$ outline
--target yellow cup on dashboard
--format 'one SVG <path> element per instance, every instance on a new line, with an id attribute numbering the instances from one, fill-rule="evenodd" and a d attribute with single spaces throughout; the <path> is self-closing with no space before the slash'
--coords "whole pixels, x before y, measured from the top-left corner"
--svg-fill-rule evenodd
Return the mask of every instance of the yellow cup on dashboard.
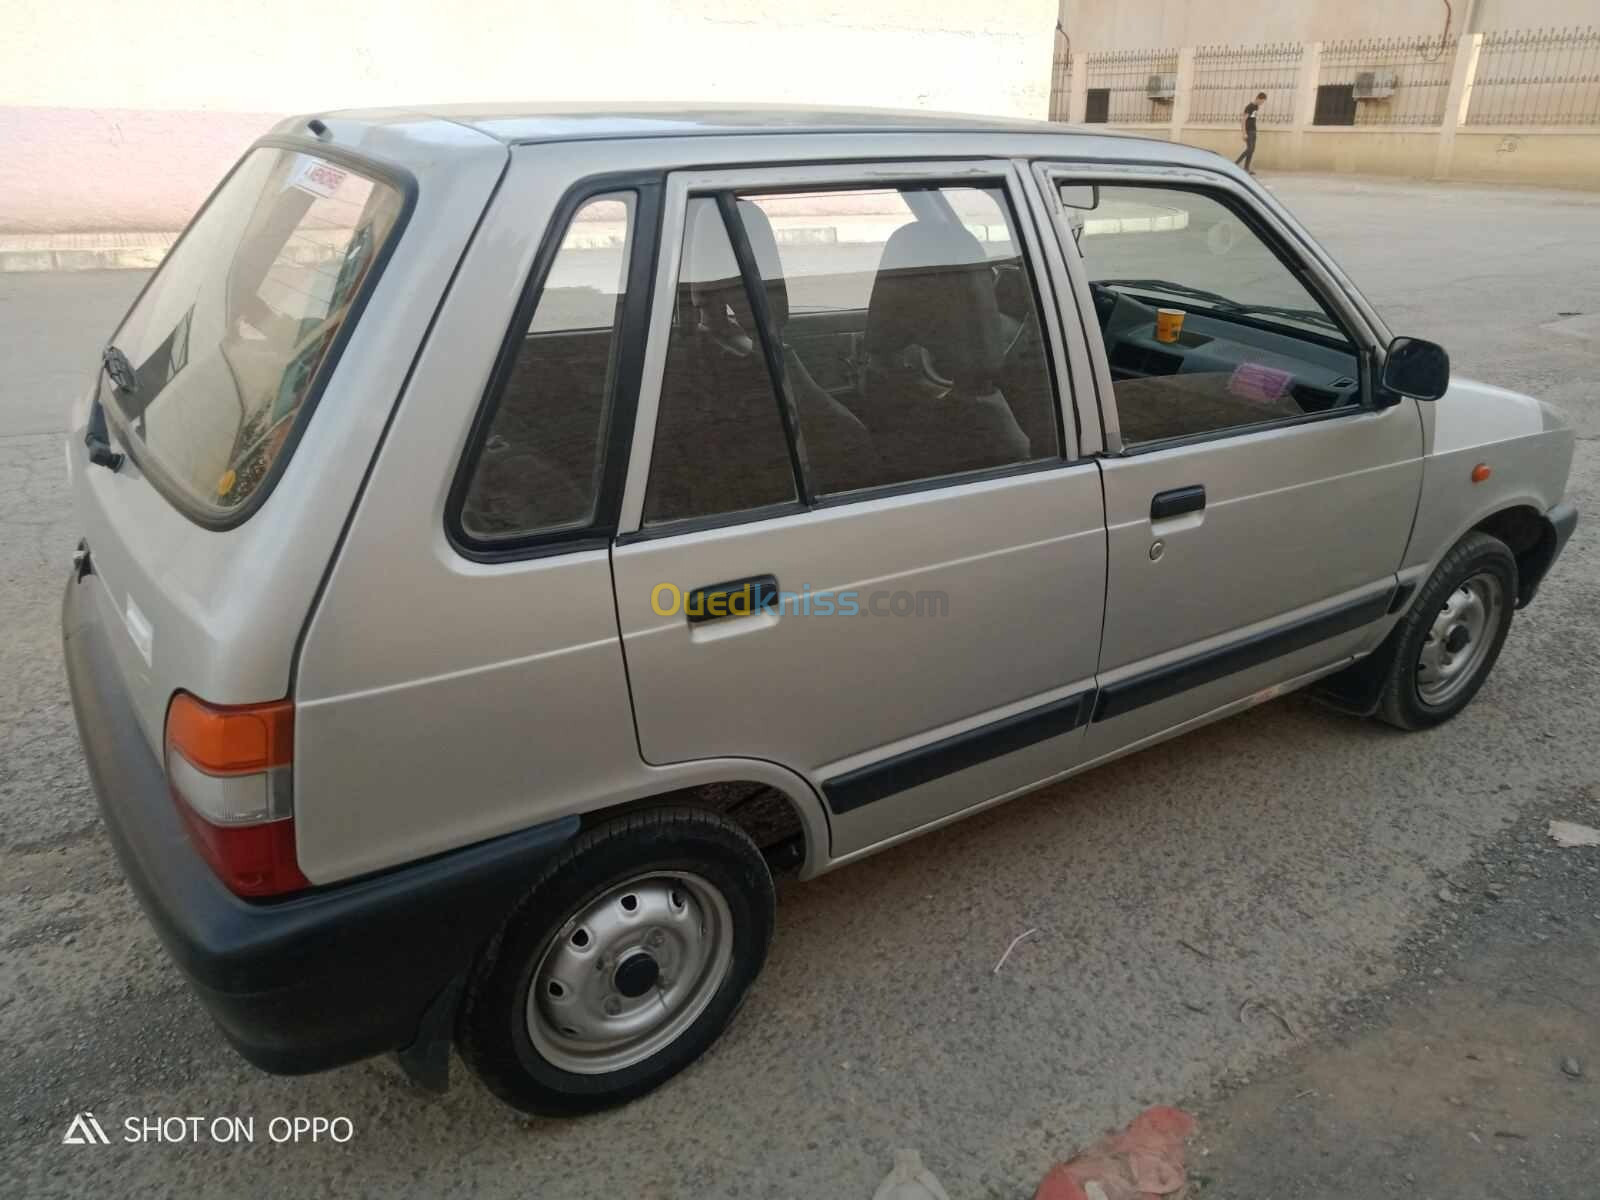
<path id="1" fill-rule="evenodd" d="M 1157 308 L 1156 339 L 1164 343 L 1174 343 L 1179 340 L 1185 315 L 1183 310 L 1168 308 Z"/>

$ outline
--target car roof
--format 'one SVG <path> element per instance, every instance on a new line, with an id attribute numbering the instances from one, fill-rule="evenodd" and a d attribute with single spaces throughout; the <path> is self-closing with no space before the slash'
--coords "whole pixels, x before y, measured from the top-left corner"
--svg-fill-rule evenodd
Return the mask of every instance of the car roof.
<path id="1" fill-rule="evenodd" d="M 764 134 L 936 132 L 1077 133 L 1095 136 L 1126 136 L 1100 126 L 1088 131 L 1046 121 L 913 110 L 755 104 L 618 103 L 526 103 L 463 104 L 346 110 L 322 114 L 329 119 L 369 124 L 409 123 L 429 119 L 465 126 L 508 144 L 624 138 L 692 137 Z"/>

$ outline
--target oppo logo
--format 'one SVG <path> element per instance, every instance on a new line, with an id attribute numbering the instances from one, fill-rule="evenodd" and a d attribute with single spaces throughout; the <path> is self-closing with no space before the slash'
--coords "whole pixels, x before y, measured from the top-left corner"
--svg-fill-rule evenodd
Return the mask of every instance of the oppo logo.
<path id="1" fill-rule="evenodd" d="M 257 1118 L 230 1115 L 210 1117 L 188 1115 L 131 1117 L 122 1120 L 120 1140 L 124 1143 L 254 1143 L 257 1139 Z M 273 1116 L 261 1126 L 266 1140 L 275 1143 L 348 1143 L 354 1136 L 353 1122 L 348 1117 L 300 1116 Z M 74 1116 L 61 1140 L 64 1145 L 86 1146 L 109 1145 L 112 1139 L 91 1111 L 83 1111 Z"/>

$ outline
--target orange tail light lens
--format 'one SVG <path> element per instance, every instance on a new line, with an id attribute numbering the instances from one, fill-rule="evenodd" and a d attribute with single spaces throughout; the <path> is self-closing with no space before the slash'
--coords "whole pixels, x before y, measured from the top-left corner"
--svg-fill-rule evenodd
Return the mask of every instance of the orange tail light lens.
<path id="1" fill-rule="evenodd" d="M 186 693 L 177 693 L 169 707 L 166 728 L 166 769 L 170 788 L 196 848 L 231 891 L 250 898 L 277 895 L 310 887 L 295 858 L 292 794 L 293 703 L 287 700 L 248 706 L 215 706 Z"/>

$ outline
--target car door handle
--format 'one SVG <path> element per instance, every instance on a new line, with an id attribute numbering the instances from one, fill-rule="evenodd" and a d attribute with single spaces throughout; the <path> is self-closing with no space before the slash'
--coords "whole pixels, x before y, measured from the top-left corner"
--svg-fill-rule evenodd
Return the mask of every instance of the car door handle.
<path id="1" fill-rule="evenodd" d="M 692 625 L 715 620 L 755 615 L 777 602 L 778 586 L 776 578 L 771 573 L 695 588 L 689 591 L 685 599 L 685 611 L 688 622 Z"/>
<path id="2" fill-rule="evenodd" d="M 1204 485 L 1191 485 L 1161 492 L 1155 495 L 1151 502 L 1150 519 L 1154 521 L 1203 510 L 1206 505 L 1206 494 Z"/>

